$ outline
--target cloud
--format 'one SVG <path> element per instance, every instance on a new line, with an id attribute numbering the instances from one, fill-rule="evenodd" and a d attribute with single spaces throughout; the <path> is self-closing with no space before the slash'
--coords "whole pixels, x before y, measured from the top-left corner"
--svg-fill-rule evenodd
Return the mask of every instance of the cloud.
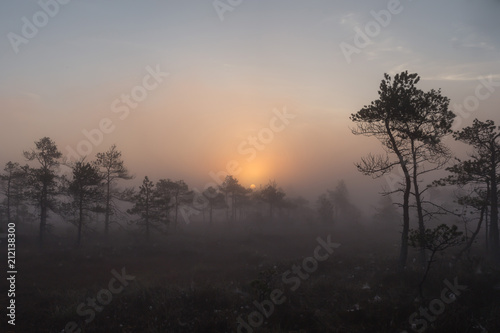
<path id="1" fill-rule="evenodd" d="M 472 27 L 463 27 L 457 31 L 455 35 L 451 39 L 451 44 L 453 48 L 457 48 L 478 49 L 488 51 L 496 50 L 496 48 L 493 44 L 491 40 L 486 36 L 477 34 Z"/>
<path id="2" fill-rule="evenodd" d="M 341 16 L 339 20 L 339 24 L 346 27 L 347 28 L 352 30 L 354 28 L 361 25 L 363 23 L 362 22 L 359 17 L 359 14 L 353 13 L 355 12 L 351 12 Z"/>
<path id="3" fill-rule="evenodd" d="M 367 60 L 377 60 L 392 59 L 400 57 L 408 58 L 414 56 L 414 52 L 410 47 L 403 45 L 400 41 L 393 37 L 389 37 L 379 41 L 366 49 Z"/>
<path id="4" fill-rule="evenodd" d="M 496 73 L 491 71 L 492 68 L 500 68 L 500 61 L 496 61 L 496 65 L 490 62 L 487 63 L 483 62 L 472 62 L 455 65 L 450 65 L 446 66 L 441 63 L 437 63 L 433 65 L 428 65 L 426 72 L 429 73 L 434 73 L 431 75 L 422 75 L 422 80 L 445 81 L 476 81 L 481 77 L 490 77 L 494 80 L 500 80 L 500 72 L 497 71 Z"/>

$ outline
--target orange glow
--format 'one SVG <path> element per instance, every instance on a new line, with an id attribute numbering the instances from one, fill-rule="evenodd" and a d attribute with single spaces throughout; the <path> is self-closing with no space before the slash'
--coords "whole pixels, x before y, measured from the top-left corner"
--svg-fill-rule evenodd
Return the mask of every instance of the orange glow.
<path id="1" fill-rule="evenodd" d="M 270 167 L 271 163 L 267 163 L 267 162 L 261 159 L 256 159 L 255 161 L 249 162 L 243 162 L 240 164 L 241 168 L 240 174 L 236 175 L 240 182 L 244 186 L 249 186 L 251 185 L 267 183 L 270 172 Z"/>

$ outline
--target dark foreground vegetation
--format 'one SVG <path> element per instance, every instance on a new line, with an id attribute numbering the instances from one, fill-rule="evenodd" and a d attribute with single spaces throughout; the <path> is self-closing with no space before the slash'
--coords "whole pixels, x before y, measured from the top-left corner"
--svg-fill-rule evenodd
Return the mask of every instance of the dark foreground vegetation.
<path id="1" fill-rule="evenodd" d="M 424 286 L 422 299 L 418 291 L 421 273 L 411 262 L 417 262 L 418 253 L 410 251 L 410 263 L 402 272 L 397 271 L 397 252 L 399 235 L 361 228 L 347 232 L 318 225 L 290 224 L 282 222 L 234 226 L 224 224 L 213 226 L 209 229 L 190 224 L 173 235 L 154 236 L 146 244 L 132 234 L 117 233 L 112 240 L 94 239 L 77 249 L 72 241 L 50 235 L 45 250 L 39 251 L 36 235 L 18 235 L 17 316 L 15 332 L 69 332 L 67 324 L 73 322 L 84 332 L 251 332 L 248 327 L 255 332 L 405 332 L 497 332 L 500 327 L 500 272 L 472 254 L 459 260 L 454 259 L 452 250 L 437 259 Z M 342 244 L 315 267 L 305 258 L 314 257 L 319 238 L 326 241 L 330 235 L 331 241 Z M 254 303 L 267 304 L 274 289 L 282 290 L 284 303 L 262 309 L 269 317 L 254 314 L 258 309 Z M 123 268 L 129 279 L 118 293 L 107 293 L 114 270 L 121 274 Z M 446 280 L 453 284 L 456 278 L 459 286 L 467 286 L 454 294 L 446 289 Z M 429 311 L 430 321 L 420 311 L 435 305 L 438 316 Z M 94 297 L 108 304 L 103 305 L 98 302 L 94 312 L 89 304 Z M 440 309 L 436 300 L 442 297 L 452 301 Z M 294 271 L 295 265 L 305 267 L 311 271 Z M 244 326 L 239 318 L 258 327 Z M 113 288 L 120 289 L 120 282 L 114 282 Z"/>

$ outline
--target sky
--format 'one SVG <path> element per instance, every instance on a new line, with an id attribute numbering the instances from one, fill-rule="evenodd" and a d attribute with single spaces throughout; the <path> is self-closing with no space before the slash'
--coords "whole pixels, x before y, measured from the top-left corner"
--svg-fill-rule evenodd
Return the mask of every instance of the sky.
<path id="1" fill-rule="evenodd" d="M 358 173 L 354 165 L 363 156 L 381 149 L 376 139 L 352 136 L 350 116 L 375 99 L 384 73 L 395 74 L 406 70 L 421 75 L 419 87 L 424 90 L 440 88 L 458 115 L 457 128 L 470 124 L 474 118 L 500 120 L 500 0 L 372 1 L 277 0 L 273 1 L 241 0 L 142 1 L 40 0 L 40 1 L 0 1 L 0 165 L 10 160 L 25 163 L 21 152 L 34 147 L 34 142 L 45 136 L 52 138 L 67 159 L 87 155 L 89 160 L 115 143 L 138 184 L 146 174 L 152 181 L 162 178 L 183 179 L 192 187 L 201 188 L 230 172 L 245 186 L 265 184 L 272 178 L 291 196 L 301 194 L 312 199 L 344 178 L 354 200 L 361 202 L 371 201 L 384 185 L 384 180 L 375 181 Z M 463 154 L 464 148 L 450 141 L 450 145 Z"/>

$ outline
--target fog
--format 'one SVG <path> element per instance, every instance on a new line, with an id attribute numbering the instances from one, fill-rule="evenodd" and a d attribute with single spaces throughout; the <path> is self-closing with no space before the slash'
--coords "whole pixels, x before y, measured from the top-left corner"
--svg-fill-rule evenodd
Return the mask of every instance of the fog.
<path id="1" fill-rule="evenodd" d="M 41 0 L 37 2 L 5 2 L 0 4 L 0 153 L 0 239 L 4 263 L 1 305 L 8 310 L 0 325 L 7 332 L 494 332 L 500 327 L 493 311 L 498 308 L 500 254 L 498 218 L 500 67 L 499 0 L 421 2 L 390 0 L 343 2 L 281 0 L 270 3 L 240 0 L 139 2 L 125 1 Z"/>

